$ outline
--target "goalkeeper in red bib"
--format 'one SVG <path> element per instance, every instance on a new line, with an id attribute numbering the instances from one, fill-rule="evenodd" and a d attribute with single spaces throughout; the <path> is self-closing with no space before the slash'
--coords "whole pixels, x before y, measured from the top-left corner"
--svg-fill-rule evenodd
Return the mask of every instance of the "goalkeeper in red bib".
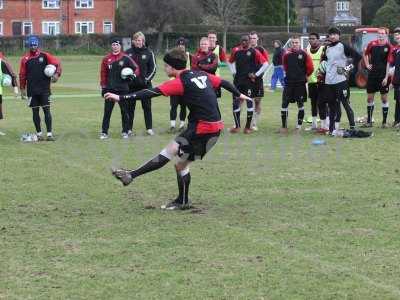
<path id="1" fill-rule="evenodd" d="M 184 51 L 177 49 L 173 49 L 164 56 L 165 71 L 168 76 L 176 79 L 167 81 L 155 88 L 141 90 L 135 93 L 122 96 L 110 93 L 105 94 L 105 98 L 112 101 L 146 99 L 159 96 L 181 96 L 190 111 L 187 129 L 180 134 L 155 157 L 140 167 L 133 170 L 119 169 L 113 170 L 113 175 L 125 185 L 129 184 L 137 177 L 161 168 L 174 158 L 177 158 L 175 165 L 179 194 L 175 200 L 161 207 L 169 210 L 190 208 L 189 193 L 189 187 L 191 180 L 189 169 L 190 163 L 197 159 L 202 159 L 209 150 L 215 145 L 224 126 L 221 117 L 216 95 L 214 91 L 215 88 L 222 87 L 232 93 L 236 97 L 246 100 L 250 98 L 242 94 L 229 82 L 224 80 L 217 76 L 202 71 L 186 70 L 187 57 Z"/>

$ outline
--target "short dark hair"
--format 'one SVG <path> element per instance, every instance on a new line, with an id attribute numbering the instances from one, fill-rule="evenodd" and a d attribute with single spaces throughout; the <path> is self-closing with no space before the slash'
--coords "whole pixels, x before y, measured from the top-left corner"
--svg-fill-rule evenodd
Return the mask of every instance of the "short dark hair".
<path id="1" fill-rule="evenodd" d="M 300 36 L 298 35 L 294 35 L 293 36 L 292 35 L 290 39 L 292 40 L 293 39 L 300 39 Z"/>
<path id="2" fill-rule="evenodd" d="M 340 35 L 341 33 L 339 29 L 340 28 L 335 27 L 331 27 L 328 29 L 328 33 L 329 35 L 332 34 L 336 34 Z"/>
<path id="3" fill-rule="evenodd" d="M 309 37 L 314 36 L 318 39 L 320 39 L 320 38 L 319 34 L 315 32 L 311 32 L 310 34 L 309 32 Z"/>
<path id="4" fill-rule="evenodd" d="M 400 33 L 400 27 L 396 27 L 393 32 L 394 33 Z"/>
<path id="5" fill-rule="evenodd" d="M 257 35 L 259 34 L 255 31 L 252 31 L 248 34 L 251 35 Z"/>
<path id="6" fill-rule="evenodd" d="M 181 70 L 185 69 L 187 62 L 187 56 L 185 52 L 181 49 L 176 47 L 176 48 L 171 49 L 170 51 L 165 54 L 164 59 L 163 59 L 165 63 L 178 70 Z"/>
<path id="7" fill-rule="evenodd" d="M 213 34 L 217 35 L 217 32 L 214 30 L 209 30 L 207 34 L 207 36 L 211 34 Z"/>

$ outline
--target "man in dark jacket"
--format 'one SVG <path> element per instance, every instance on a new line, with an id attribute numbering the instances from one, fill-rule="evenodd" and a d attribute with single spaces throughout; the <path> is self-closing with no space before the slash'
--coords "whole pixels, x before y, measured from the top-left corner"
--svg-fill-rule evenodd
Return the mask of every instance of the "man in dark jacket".
<path id="1" fill-rule="evenodd" d="M 139 77 L 140 71 L 136 63 L 129 57 L 121 51 L 122 40 L 117 37 L 112 39 L 111 46 L 112 51 L 103 58 L 101 65 L 101 79 L 100 83 L 102 90 L 102 97 L 106 92 L 111 92 L 120 95 L 124 95 L 129 93 L 129 83 Z M 104 104 L 104 112 L 102 124 L 102 131 L 99 138 L 103 140 L 108 138 L 108 132 L 111 116 L 115 102 L 105 101 Z M 122 130 L 121 137 L 126 140 L 129 137 L 128 132 L 129 127 L 127 105 L 127 101 L 119 102 L 121 112 Z M 122 69 L 131 68 L 133 74 L 124 79 L 122 76 Z"/>
<path id="2" fill-rule="evenodd" d="M 130 84 L 130 92 L 134 92 L 146 88 L 151 88 L 152 86 L 151 80 L 152 80 L 156 73 L 156 63 L 154 53 L 150 49 L 146 47 L 144 34 L 142 32 L 138 32 L 133 35 L 132 41 L 133 43 L 133 47 L 126 51 L 126 54 L 134 60 L 138 65 L 140 69 L 140 75 L 137 80 Z M 152 121 L 151 100 L 147 99 L 140 99 L 144 113 L 144 117 L 145 121 L 146 131 L 148 135 L 154 135 L 154 132 L 152 128 Z M 130 101 L 128 104 L 129 126 L 129 134 L 132 135 L 134 116 L 136 105 L 136 101 Z"/>
<path id="3" fill-rule="evenodd" d="M 32 109 L 34 125 L 37 133 L 36 134 L 39 140 L 43 140 L 39 110 L 41 106 L 44 113 L 47 132 L 47 141 L 55 141 L 52 132 L 52 118 L 50 110 L 50 97 L 51 93 L 50 84 L 57 81 L 61 74 L 61 65 L 59 60 L 52 55 L 39 49 L 39 38 L 35 36 L 30 36 L 27 41 L 27 45 L 30 50 L 21 59 L 19 75 L 20 79 L 21 97 L 25 99 L 27 96 L 28 100 L 28 106 Z M 56 67 L 54 73 L 51 77 L 45 74 L 45 70 L 48 65 L 52 65 Z"/>

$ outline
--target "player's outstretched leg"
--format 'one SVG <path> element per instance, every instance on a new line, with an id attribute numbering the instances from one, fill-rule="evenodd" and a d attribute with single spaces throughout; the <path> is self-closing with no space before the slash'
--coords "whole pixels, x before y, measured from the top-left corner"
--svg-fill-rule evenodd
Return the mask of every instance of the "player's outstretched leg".
<path id="1" fill-rule="evenodd" d="M 156 156 L 152 159 L 137 169 L 133 170 L 119 169 L 112 169 L 112 175 L 118 179 L 125 186 L 129 185 L 133 180 L 137 177 L 156 170 L 159 169 L 168 163 L 173 157 L 173 156 L 177 154 L 178 148 L 177 143 L 173 142 L 164 149 Z"/>

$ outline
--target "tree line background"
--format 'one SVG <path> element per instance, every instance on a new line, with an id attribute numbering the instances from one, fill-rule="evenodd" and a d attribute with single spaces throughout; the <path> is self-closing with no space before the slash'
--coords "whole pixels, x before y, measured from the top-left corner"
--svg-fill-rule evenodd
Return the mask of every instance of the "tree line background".
<path id="1" fill-rule="evenodd" d="M 154 49 L 161 49 L 165 33 L 172 27 L 178 25 L 192 24 L 215 26 L 223 35 L 222 42 L 225 46 L 227 33 L 232 26 L 239 25 L 287 26 L 287 9 L 285 0 L 170 0 L 166 1 L 152 0 L 121 0 L 117 14 L 117 29 L 119 33 L 128 34 L 141 30 L 147 33 L 157 33 L 157 40 Z M 362 17 L 364 25 L 386 26 L 390 28 L 398 27 L 397 19 L 400 14 L 400 0 L 363 0 L 363 8 Z M 290 0 L 290 15 L 291 25 L 297 24 L 294 0 Z"/>

